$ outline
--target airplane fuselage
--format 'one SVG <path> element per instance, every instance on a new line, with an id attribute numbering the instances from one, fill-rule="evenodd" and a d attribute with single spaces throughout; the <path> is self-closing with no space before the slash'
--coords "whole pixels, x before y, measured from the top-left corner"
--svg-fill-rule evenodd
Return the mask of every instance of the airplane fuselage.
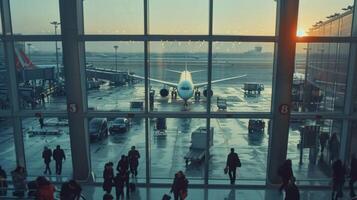
<path id="1" fill-rule="evenodd" d="M 194 85 L 192 79 L 191 72 L 190 72 L 186 70 L 184 71 L 182 71 L 178 85 L 177 90 L 179 97 L 183 99 L 185 102 L 192 97 L 193 97 L 194 91 Z"/>

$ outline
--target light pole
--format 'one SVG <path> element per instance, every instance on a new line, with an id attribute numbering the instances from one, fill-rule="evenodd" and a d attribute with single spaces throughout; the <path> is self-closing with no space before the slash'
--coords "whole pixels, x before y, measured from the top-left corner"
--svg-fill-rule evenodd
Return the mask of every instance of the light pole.
<path id="1" fill-rule="evenodd" d="M 117 73 L 117 66 L 118 68 L 117 63 L 117 53 L 118 45 L 114 45 L 113 48 L 114 46 L 115 54 L 115 70 Z"/>
<path id="2" fill-rule="evenodd" d="M 28 51 L 28 56 L 30 60 L 31 57 L 31 49 L 32 43 L 27 43 Z"/>
<path id="3" fill-rule="evenodd" d="M 57 39 L 55 42 L 56 58 L 56 76 L 58 82 L 60 80 L 58 80 L 59 78 L 59 70 L 58 55 L 58 50 Z M 55 36 L 56 34 L 57 36 L 57 29 L 60 24 L 59 22 L 55 21 L 49 23 L 52 25 L 54 25 Z"/>

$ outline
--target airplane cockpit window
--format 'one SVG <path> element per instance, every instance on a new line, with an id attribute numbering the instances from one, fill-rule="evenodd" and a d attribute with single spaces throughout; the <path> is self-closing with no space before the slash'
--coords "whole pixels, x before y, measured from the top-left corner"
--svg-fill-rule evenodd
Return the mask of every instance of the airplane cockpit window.
<path id="1" fill-rule="evenodd" d="M 186 87 L 184 86 L 179 89 L 183 90 L 190 90 L 190 87 Z"/>

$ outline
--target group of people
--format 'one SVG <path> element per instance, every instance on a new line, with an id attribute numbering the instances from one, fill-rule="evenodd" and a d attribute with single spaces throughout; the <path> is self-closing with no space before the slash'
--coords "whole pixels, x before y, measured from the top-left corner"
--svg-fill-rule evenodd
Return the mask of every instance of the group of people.
<path id="1" fill-rule="evenodd" d="M 46 177 L 42 176 L 37 177 L 34 181 L 27 182 L 27 173 L 24 167 L 19 166 L 11 172 L 12 179 L 14 188 L 13 195 L 14 196 L 22 198 L 25 197 L 25 192 L 28 191 L 27 196 L 40 200 L 54 200 L 54 194 L 56 190 L 55 186 L 49 181 Z M 74 180 L 72 180 L 63 183 L 61 187 L 60 196 L 60 200 L 79 200 L 82 190 L 80 185 Z M 7 180 L 7 175 L 5 171 L 0 167 L 0 200 L 2 196 L 7 196 L 7 191 L 8 187 Z"/>
<path id="2" fill-rule="evenodd" d="M 42 153 L 42 157 L 44 161 L 45 165 L 45 169 L 44 174 L 50 173 L 48 174 L 51 175 L 51 171 L 50 164 L 52 159 L 52 157 L 55 162 L 55 166 L 56 172 L 57 175 L 61 175 L 62 171 L 62 164 L 66 157 L 63 149 L 61 149 L 60 145 L 57 145 L 56 149 L 52 150 L 46 146 L 45 146 L 43 151 Z"/>
<path id="3" fill-rule="evenodd" d="M 111 194 L 112 188 L 114 185 L 116 192 L 116 199 L 124 198 L 124 187 L 126 187 L 126 196 L 129 197 L 131 191 L 135 190 L 135 183 L 129 183 L 130 175 L 135 178 L 138 174 L 138 170 L 140 154 L 133 145 L 127 155 L 122 155 L 118 163 L 116 170 L 117 170 L 117 173 L 114 177 L 114 172 L 113 165 L 115 165 L 111 162 L 106 163 L 104 167 L 103 176 L 104 180 L 103 185 L 103 189 L 106 193 L 103 198 L 106 200 L 113 199 L 113 196 Z"/>

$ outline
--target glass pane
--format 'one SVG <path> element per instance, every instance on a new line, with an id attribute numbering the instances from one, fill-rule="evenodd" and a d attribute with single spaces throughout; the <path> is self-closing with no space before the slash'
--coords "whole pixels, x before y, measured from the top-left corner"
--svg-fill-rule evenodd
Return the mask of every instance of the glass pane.
<path id="1" fill-rule="evenodd" d="M 267 161 L 269 134 L 268 132 L 269 128 L 269 124 L 268 120 L 262 119 L 211 119 L 211 126 L 214 128 L 213 145 L 210 150 L 209 178 L 211 183 L 216 184 L 230 184 L 228 175 L 223 173 L 223 170 L 227 163 L 227 158 L 232 148 L 234 148 L 234 152 L 238 154 L 242 166 L 241 168 L 237 168 L 236 183 L 241 184 L 245 181 L 256 181 L 255 183 L 265 184 Z M 254 173 L 250 172 L 254 171 Z"/>
<path id="2" fill-rule="evenodd" d="M 151 105 L 150 110 L 155 111 L 189 111 L 193 112 L 202 111 L 206 111 L 206 90 L 207 86 L 208 44 L 202 41 L 203 42 L 150 42 L 150 88 L 153 93 L 150 100 Z M 199 98 L 196 98 L 196 92 L 201 94 Z"/>
<path id="3" fill-rule="evenodd" d="M 84 17 L 84 26 L 86 34 L 143 34 L 144 28 L 144 18 L 143 14 L 144 10 L 143 5 L 144 0 L 103 0 L 99 1 L 91 0 L 83 1 Z"/>
<path id="4" fill-rule="evenodd" d="M 298 30 L 297 36 L 302 36 L 306 35 L 317 36 L 347 36 L 351 34 L 350 32 L 352 24 L 352 20 L 350 19 L 352 14 L 351 9 L 353 4 L 353 0 L 301 0 L 299 3 Z"/>
<path id="5" fill-rule="evenodd" d="M 151 163 L 151 182 L 156 183 L 172 183 L 172 179 L 177 172 L 182 170 L 191 183 L 203 183 L 205 163 L 204 159 L 205 143 L 207 134 L 206 125 L 206 119 L 186 118 L 167 118 L 169 119 L 161 118 L 151 119 L 150 124 Z"/>
<path id="6" fill-rule="evenodd" d="M 145 76 L 144 71 L 144 49 L 143 42 L 86 42 L 86 61 L 87 87 L 88 103 L 89 109 L 94 110 L 127 111 L 139 112 L 144 110 L 144 101 L 145 93 L 143 77 Z"/>
<path id="7" fill-rule="evenodd" d="M 247 1 L 241 0 L 224 0 L 226 1 L 218 0 L 214 0 L 213 17 L 213 34 L 222 35 L 275 35 L 276 7 L 276 1 L 256 0 L 251 0 Z"/>
<path id="8" fill-rule="evenodd" d="M 0 118 L 0 127 L 1 125 L 0 134 L 0 141 L 1 145 L 0 158 L 0 166 L 4 169 L 8 176 L 8 180 L 10 180 L 9 175 L 10 177 L 10 172 L 15 169 L 16 165 L 16 156 L 15 151 L 13 129 L 12 124 L 13 124 L 11 120 L 6 118 L 1 117 L 3 118 Z"/>
<path id="9" fill-rule="evenodd" d="M 8 84 L 9 83 L 6 63 L 5 62 L 5 55 L 4 42 L 3 44 L 1 40 L 0 45 L 0 87 L 0 109 L 2 110 L 6 110 L 10 109 L 11 103 L 9 99 L 9 95 Z"/>
<path id="10" fill-rule="evenodd" d="M 140 155 L 139 159 L 138 159 L 137 176 L 135 180 L 139 182 L 145 182 L 146 172 L 146 164 L 145 141 L 145 120 L 141 118 L 127 118 L 123 117 L 111 118 L 94 117 L 88 119 L 88 130 L 90 137 L 90 145 L 92 169 L 98 179 L 95 180 L 101 182 L 103 181 L 102 177 L 105 164 L 109 162 L 113 162 L 114 174 L 116 174 L 121 156 L 128 156 L 133 145 Z M 135 179 L 131 175 L 132 179 Z"/>
<path id="11" fill-rule="evenodd" d="M 47 1 L 39 0 L 33 0 L 29 1 L 19 0 L 10 0 L 11 12 L 11 16 L 13 32 L 15 34 L 59 34 L 61 33 L 59 24 L 60 20 L 59 9 L 59 0 L 45 0 Z"/>
<path id="12" fill-rule="evenodd" d="M 20 107 L 23 109 L 28 109 L 59 110 L 66 110 L 65 81 L 62 60 L 61 42 L 15 42 L 15 57 L 16 67 L 18 74 L 18 86 Z"/>
<path id="13" fill-rule="evenodd" d="M 287 158 L 292 160 L 294 176 L 295 176 L 297 180 L 302 181 L 309 180 L 309 184 L 313 184 L 317 183 L 321 184 L 325 184 L 329 183 L 331 174 L 330 171 L 332 162 L 339 158 L 340 142 L 342 131 L 342 122 L 337 120 L 307 120 L 292 119 L 290 125 Z M 302 138 L 302 145 L 299 144 Z M 305 147 L 301 151 L 301 146 Z"/>
<path id="14" fill-rule="evenodd" d="M 67 118 L 44 117 L 40 114 L 37 115 L 39 116 L 31 118 L 24 118 L 22 121 L 22 126 L 24 143 L 28 174 L 31 176 L 52 175 L 56 176 L 56 172 L 61 172 L 61 175 L 65 177 L 71 177 L 73 173 L 72 166 L 71 150 L 69 133 L 68 120 Z M 53 155 L 55 155 L 59 163 L 62 161 L 62 169 L 58 171 L 56 169 L 56 162 Z M 49 165 L 50 171 L 46 170 L 46 163 L 50 160 Z M 59 144 L 59 149 L 63 149 L 55 152 L 55 150 Z M 44 150 L 47 146 L 47 151 Z"/>
<path id="15" fill-rule="evenodd" d="M 344 107 L 344 102 L 348 68 L 349 44 L 345 43 L 311 43 L 307 44 L 298 44 L 296 50 L 296 58 L 292 94 L 294 108 L 293 111 L 298 112 L 332 112 L 336 111 L 341 112 Z"/>
<path id="16" fill-rule="evenodd" d="M 209 10 L 209 1 L 205 0 L 182 0 L 178 1 L 174 0 L 151 0 L 149 3 L 149 29 L 151 34 L 208 34 L 208 30 L 209 16 L 208 12 Z"/>
<path id="17" fill-rule="evenodd" d="M 212 111 L 249 112 L 269 112 L 271 104 L 273 68 L 274 52 L 274 44 L 270 43 L 256 43 L 234 42 L 213 42 L 213 57 L 212 61 L 213 65 L 212 80 L 212 85 L 213 95 L 211 107 Z"/>

